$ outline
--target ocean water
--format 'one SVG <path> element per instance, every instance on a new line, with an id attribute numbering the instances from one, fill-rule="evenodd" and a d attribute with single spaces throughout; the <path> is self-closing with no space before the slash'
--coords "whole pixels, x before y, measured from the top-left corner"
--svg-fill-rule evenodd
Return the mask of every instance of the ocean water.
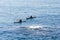
<path id="1" fill-rule="evenodd" d="M 60 40 L 60 5 L 59 7 L 60 3 L 59 0 L 52 1 L 54 0 L 49 1 L 45 0 L 47 1 L 41 0 L 41 3 L 43 3 L 39 6 L 35 5 L 33 6 L 33 4 L 29 4 L 32 5 L 32 6 L 27 5 L 29 6 L 25 5 L 27 6 L 0 6 L 0 40 Z M 28 20 L 25 19 L 30 16 L 31 16 L 31 15 L 35 17 L 36 15 L 36 18 Z M 21 19 L 24 21 L 25 21 L 27 22 L 19 23 L 15 23 L 13 22 L 18 22 L 20 18 Z M 38 2 L 37 4 L 39 5 Z"/>

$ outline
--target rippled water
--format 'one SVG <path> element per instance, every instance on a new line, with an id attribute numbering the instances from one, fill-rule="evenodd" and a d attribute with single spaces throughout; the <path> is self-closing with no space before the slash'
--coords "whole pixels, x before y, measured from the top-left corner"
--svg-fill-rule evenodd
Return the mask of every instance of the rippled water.
<path id="1" fill-rule="evenodd" d="M 38 6 L 36 4 L 34 7 L 32 3 L 34 3 L 33 2 L 30 4 L 27 6 L 28 5 L 24 6 L 20 7 L 22 6 L 0 6 L 0 40 L 60 40 L 60 6 L 59 8 L 60 3 L 59 0 L 54 0 L 56 1 L 51 0 L 49 1 L 45 0 L 47 1 L 41 0 L 41 2 L 41 4 L 42 5 L 39 4 L 38 3 L 39 3 L 40 3 L 40 2 L 38 2 L 37 4 L 39 5 L 41 6 Z M 36 18 L 28 20 L 25 19 L 30 16 L 32 15 L 32 16 L 36 16 Z M 19 21 L 19 19 L 23 19 L 21 20 L 25 21 L 27 22 L 19 23 L 13 23 Z M 30 5 L 32 6 L 29 6 Z"/>
<path id="2" fill-rule="evenodd" d="M 42 15 L 38 16 L 35 17 L 38 17 L 34 19 L 28 20 L 25 22 L 18 24 L 20 23 L 15 23 L 14 25 L 14 22 L 1 22 L 0 25 L 0 40 L 60 40 L 60 15 Z M 34 26 L 32 28 L 29 26 Z M 37 28 L 38 25 L 40 28 Z M 25 18 L 24 20 L 26 20 Z M 35 26 L 35 30 L 34 28 Z M 30 28 L 29 29 L 29 27 L 30 27 Z M 42 27 L 42 28 L 41 29 L 41 27 Z"/>

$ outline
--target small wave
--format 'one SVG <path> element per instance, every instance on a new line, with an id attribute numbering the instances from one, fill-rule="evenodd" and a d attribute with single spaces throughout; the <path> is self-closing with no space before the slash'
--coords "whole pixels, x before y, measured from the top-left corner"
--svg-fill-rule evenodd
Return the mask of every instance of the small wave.
<path id="1" fill-rule="evenodd" d="M 44 28 L 41 26 L 30 26 L 27 28 L 35 29 Z"/>
<path id="2" fill-rule="evenodd" d="M 21 26 L 15 26 L 13 27 L 0 27 L 0 30 L 3 31 L 15 30 L 19 28 Z"/>

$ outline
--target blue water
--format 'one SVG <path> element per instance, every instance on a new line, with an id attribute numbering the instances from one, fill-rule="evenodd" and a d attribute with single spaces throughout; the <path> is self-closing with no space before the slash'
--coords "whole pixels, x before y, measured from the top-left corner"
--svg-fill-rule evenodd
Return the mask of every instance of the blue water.
<path id="1" fill-rule="evenodd" d="M 16 5 L 11 2 L 13 4 L 9 6 L 5 5 L 1 5 L 0 3 L 1 7 L 0 5 L 0 40 L 60 40 L 60 8 L 59 4 L 60 6 L 60 1 L 58 0 L 53 1 L 55 0 L 46 1 L 48 0 L 45 1 L 43 0 L 39 1 L 32 2 L 32 1 L 29 2 L 29 1 L 25 3 L 29 3 L 28 4 L 25 5 L 24 3 L 25 6 L 20 6 L 23 5 L 23 3 L 19 6 L 15 6 L 19 3 L 18 0 Z M 30 16 L 32 15 L 32 16 L 36 16 L 36 18 L 28 20 L 25 19 Z M 43 28 L 32 29 L 34 28 L 30 29 L 32 28 L 28 28 L 31 26 L 35 27 L 39 26 Z M 19 23 L 13 23 L 19 21 L 19 19 L 23 19 L 21 20 L 25 21 L 27 22 Z M 31 5 L 30 3 L 31 2 Z"/>

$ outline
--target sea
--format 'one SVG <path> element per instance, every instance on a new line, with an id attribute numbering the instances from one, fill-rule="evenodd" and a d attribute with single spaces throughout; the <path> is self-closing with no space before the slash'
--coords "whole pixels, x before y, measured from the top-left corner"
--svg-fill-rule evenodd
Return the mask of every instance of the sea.
<path id="1" fill-rule="evenodd" d="M 34 5 L 30 6 L 25 5 L 27 6 L 0 6 L 0 40 L 60 40 L 60 5 L 59 7 L 60 3 L 59 0 L 51 1 L 53 0 L 49 1 L 46 0 L 44 6 L 43 4 L 39 6 L 32 6 Z M 21 18 L 24 22 L 25 21 L 26 22 L 19 23 L 15 23 L 13 22 L 18 22 Z M 29 18 L 31 16 L 35 17 L 37 18 L 29 19 L 28 20 L 25 18 Z"/>

